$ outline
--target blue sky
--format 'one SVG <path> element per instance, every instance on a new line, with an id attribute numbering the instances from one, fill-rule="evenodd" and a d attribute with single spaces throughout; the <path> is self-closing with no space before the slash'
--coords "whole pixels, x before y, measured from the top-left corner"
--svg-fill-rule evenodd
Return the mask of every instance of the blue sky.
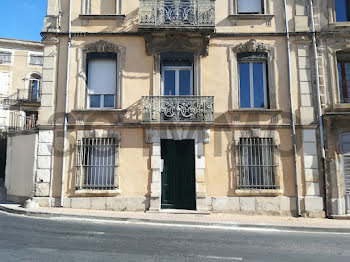
<path id="1" fill-rule="evenodd" d="M 0 0 L 0 37 L 21 39 L 28 40 L 33 40 L 40 41 L 41 39 L 40 33 L 42 28 L 43 24 L 44 17 L 46 13 L 46 0 Z"/>

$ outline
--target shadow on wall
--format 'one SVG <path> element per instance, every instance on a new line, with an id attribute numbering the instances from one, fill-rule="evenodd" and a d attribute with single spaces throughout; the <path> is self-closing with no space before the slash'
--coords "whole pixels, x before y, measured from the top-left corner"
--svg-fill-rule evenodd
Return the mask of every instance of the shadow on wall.
<path id="1" fill-rule="evenodd" d="M 139 9 L 135 9 L 135 10 L 126 15 L 124 19 L 125 20 L 121 19 L 112 18 L 107 20 L 108 19 L 92 19 L 88 21 L 88 25 L 89 27 L 94 26 L 101 28 L 99 32 L 137 32 L 138 30 L 138 13 Z M 78 27 L 85 26 L 84 24 L 84 20 L 83 20 L 78 17 L 78 18 L 72 20 L 72 26 L 74 27 Z M 109 12 L 105 14 L 109 14 L 112 12 Z"/>

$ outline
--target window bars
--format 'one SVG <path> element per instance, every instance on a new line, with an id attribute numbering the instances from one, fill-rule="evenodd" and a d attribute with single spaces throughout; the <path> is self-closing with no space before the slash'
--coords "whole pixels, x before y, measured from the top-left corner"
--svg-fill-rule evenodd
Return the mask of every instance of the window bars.
<path id="1" fill-rule="evenodd" d="M 236 155 L 237 177 L 237 189 L 261 190 L 278 189 L 279 187 L 277 170 L 278 164 L 278 146 L 274 144 L 273 138 L 240 138 L 240 139 L 237 145 Z"/>
<path id="2" fill-rule="evenodd" d="M 115 138 L 83 138 L 82 140 L 78 140 L 77 151 L 77 155 L 76 189 L 79 190 L 87 189 L 96 190 L 111 190 L 116 189 L 115 180 L 115 169 L 116 165 L 115 156 L 118 144 Z"/>
<path id="3" fill-rule="evenodd" d="M 12 54 L 9 52 L 0 52 L 0 63 L 11 63 L 11 58 Z"/>
<path id="4" fill-rule="evenodd" d="M 33 65 L 43 65 L 43 56 L 35 55 L 30 55 L 30 64 Z"/>

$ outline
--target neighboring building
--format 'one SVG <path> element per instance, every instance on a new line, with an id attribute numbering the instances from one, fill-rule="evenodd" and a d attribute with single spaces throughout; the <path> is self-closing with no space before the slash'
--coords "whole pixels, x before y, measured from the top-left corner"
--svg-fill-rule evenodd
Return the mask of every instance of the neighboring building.
<path id="1" fill-rule="evenodd" d="M 34 130 L 38 114 L 38 108 L 40 105 L 41 83 L 43 58 L 43 45 L 39 42 L 4 38 L 0 38 L 0 188 L 5 181 L 5 170 L 7 150 L 7 137 L 16 135 L 18 131 L 29 130 Z"/>
<path id="2" fill-rule="evenodd" d="M 307 0 L 287 0 L 288 22 L 291 33 L 291 53 L 287 52 L 283 1 L 263 0 L 220 0 L 186 1 L 140 0 L 68 1 L 48 0 L 47 14 L 43 30 L 44 60 L 42 92 L 38 123 L 39 134 L 36 154 L 35 199 L 40 205 L 61 205 L 65 207 L 118 210 L 135 210 L 188 209 L 201 211 L 285 214 L 297 214 L 297 197 L 301 214 L 307 216 L 324 216 L 324 190 L 321 160 L 318 144 L 317 100 L 314 95 L 314 65 Z M 290 98 L 293 102 L 293 113 L 296 129 L 296 156 L 294 152 Z M 291 82 L 287 81 L 290 55 Z"/>
<path id="3" fill-rule="evenodd" d="M 327 194 L 327 204 L 330 215 L 339 215 L 350 214 L 350 126 L 349 124 L 350 116 L 350 39 L 349 35 L 350 29 L 350 6 L 349 1 L 343 0 L 332 0 L 323 1 L 319 0 L 317 8 L 320 10 L 319 31 L 317 34 L 317 39 L 319 50 L 319 56 L 321 61 L 320 68 L 320 80 L 325 87 L 322 93 L 322 105 L 324 109 L 325 144 L 326 154 Z"/>

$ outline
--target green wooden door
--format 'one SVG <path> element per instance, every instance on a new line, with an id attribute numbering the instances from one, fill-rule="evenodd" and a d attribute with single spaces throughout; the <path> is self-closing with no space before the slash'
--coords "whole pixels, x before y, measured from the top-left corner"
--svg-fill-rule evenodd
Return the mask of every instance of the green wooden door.
<path id="1" fill-rule="evenodd" d="M 161 140 L 161 156 L 164 161 L 164 166 L 162 174 L 162 208 L 183 209 L 196 210 L 195 193 L 195 163 L 194 140 L 188 140 L 176 141 L 172 140 Z"/>

